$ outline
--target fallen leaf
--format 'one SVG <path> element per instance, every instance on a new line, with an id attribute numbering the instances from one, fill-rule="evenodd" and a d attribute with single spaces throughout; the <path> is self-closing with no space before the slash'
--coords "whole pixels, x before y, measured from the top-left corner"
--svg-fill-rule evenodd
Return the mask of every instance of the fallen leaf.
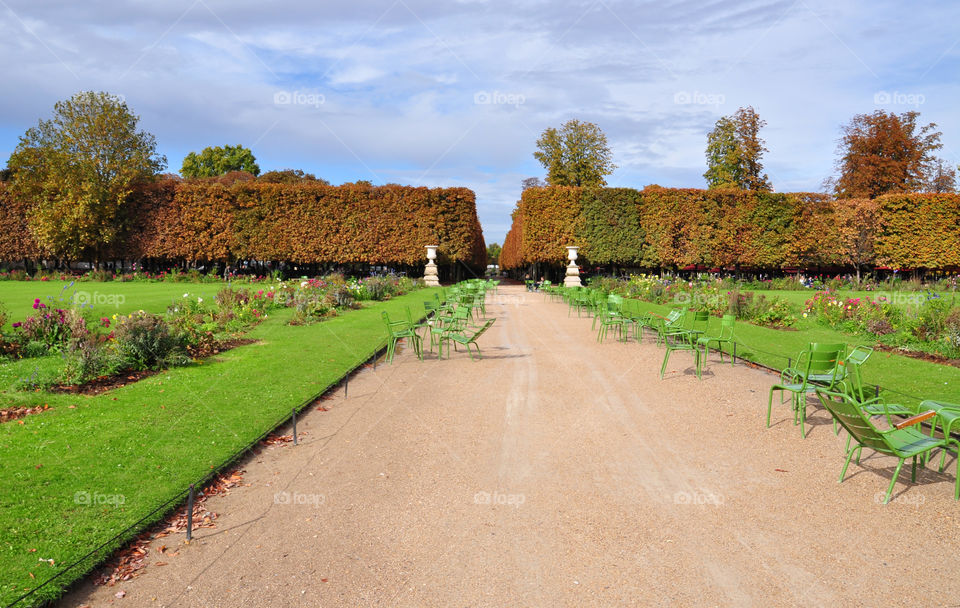
<path id="1" fill-rule="evenodd" d="M 115 593 L 115 597 L 120 598 L 124 598 L 126 594 L 127 593 L 123 590 L 121 590 Z"/>
<path id="2" fill-rule="evenodd" d="M 152 564 L 155 566 L 165 566 L 169 564 L 167 562 L 159 561 Z"/>
<path id="3" fill-rule="evenodd" d="M 783 469 L 777 468 L 774 470 L 777 472 L 788 472 L 788 471 Z"/>

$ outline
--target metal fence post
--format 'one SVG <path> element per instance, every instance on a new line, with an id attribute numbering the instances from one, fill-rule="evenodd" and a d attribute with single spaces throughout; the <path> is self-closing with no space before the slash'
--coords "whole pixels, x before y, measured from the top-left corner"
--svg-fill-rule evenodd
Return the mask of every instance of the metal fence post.
<path id="1" fill-rule="evenodd" d="M 293 408 L 292 411 L 293 443 L 294 445 L 298 445 L 297 421 L 296 412 L 296 408 Z"/>
<path id="2" fill-rule="evenodd" d="M 348 372 L 345 377 L 344 382 L 344 398 L 346 399 L 348 395 L 348 391 L 349 383 L 350 373 Z"/>
<path id="3" fill-rule="evenodd" d="M 195 493 L 195 488 L 194 484 L 190 484 L 189 489 L 187 508 L 187 527 L 186 536 L 188 543 L 192 538 L 193 516 Z"/>
<path id="4" fill-rule="evenodd" d="M 733 341 L 732 359 L 734 364 L 736 361 L 736 353 L 737 343 Z"/>

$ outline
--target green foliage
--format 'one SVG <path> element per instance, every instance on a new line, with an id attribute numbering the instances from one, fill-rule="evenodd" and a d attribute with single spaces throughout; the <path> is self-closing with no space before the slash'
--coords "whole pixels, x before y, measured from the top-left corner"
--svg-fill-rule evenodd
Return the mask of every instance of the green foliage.
<path id="1" fill-rule="evenodd" d="M 189 360 L 182 348 L 181 343 L 171 331 L 169 326 L 163 317 L 142 311 L 119 320 L 114 329 L 116 348 L 125 365 L 134 370 L 161 369 L 172 365 L 185 363 Z"/>
<path id="2" fill-rule="evenodd" d="M 323 179 L 319 179 L 312 174 L 306 173 L 301 170 L 285 169 L 283 170 L 275 170 L 264 173 L 258 177 L 258 182 L 269 183 L 274 183 L 293 184 L 305 181 L 310 182 L 315 182 L 324 185 L 330 185 L 328 181 Z"/>
<path id="3" fill-rule="evenodd" d="M 601 264 L 625 264 L 644 257 L 646 231 L 641 224 L 639 208 L 641 196 L 639 191 L 618 187 L 617 189 L 593 189 L 584 191 L 581 199 L 583 219 L 582 229 L 576 241 L 584 245 L 580 253 L 591 262 Z"/>
<path id="4" fill-rule="evenodd" d="M 617 168 L 612 162 L 612 154 L 608 146 L 606 137 L 602 130 L 595 124 L 572 119 L 563 124 L 560 129 L 547 128 L 536 142 L 538 150 L 533 156 L 548 170 L 547 182 L 553 186 L 598 187 L 605 185 L 605 176 L 609 175 Z"/>
<path id="5" fill-rule="evenodd" d="M 502 250 L 501 244 L 496 243 L 492 243 L 487 246 L 487 265 L 495 265 L 499 264 L 499 260 Z"/>
<path id="6" fill-rule="evenodd" d="M 244 171 L 255 176 L 260 174 L 260 169 L 251 150 L 239 145 L 233 146 L 228 145 L 204 148 L 199 154 L 191 152 L 184 158 L 180 172 L 183 177 L 188 178 L 217 177 L 235 171 Z"/>
<path id="7" fill-rule="evenodd" d="M 12 192 L 19 200 L 32 202 L 28 221 L 31 234 L 39 247 L 57 256 L 76 259 L 92 252 L 95 256 L 118 237 L 125 225 L 124 206 L 134 184 L 151 177 L 166 166 L 166 158 L 157 155 L 154 136 L 136 129 L 139 118 L 131 113 L 124 101 L 106 93 L 83 92 L 55 105 L 53 117 L 26 131 L 7 164 L 13 172 Z"/>
<path id="8" fill-rule="evenodd" d="M 125 368 L 125 360 L 116 351 L 105 347 L 102 337 L 90 335 L 80 340 L 72 342 L 66 353 L 64 366 L 56 381 L 68 385 L 79 385 L 90 381 L 102 376 L 109 376 Z"/>
<path id="9" fill-rule="evenodd" d="M 763 169 L 761 158 L 764 152 L 768 151 L 764 146 L 764 141 L 759 136 L 759 130 L 766 125 L 752 107 L 741 108 L 733 115 L 720 118 L 712 131 L 708 134 L 706 153 L 708 169 L 704 175 L 709 188 L 740 188 L 748 190 L 770 191 L 771 187 L 768 176 L 762 173 Z"/>

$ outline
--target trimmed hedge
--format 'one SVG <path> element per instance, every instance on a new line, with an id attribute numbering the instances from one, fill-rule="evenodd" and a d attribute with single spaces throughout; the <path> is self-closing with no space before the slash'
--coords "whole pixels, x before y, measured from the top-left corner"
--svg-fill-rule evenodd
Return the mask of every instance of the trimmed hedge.
<path id="1" fill-rule="evenodd" d="M 757 192 L 734 189 L 699 190 L 649 186 L 643 190 L 627 189 L 531 188 L 524 191 L 513 215 L 514 221 L 501 254 L 502 268 L 521 268 L 533 263 L 561 264 L 565 258 L 564 245 L 578 244 L 584 260 L 593 264 L 609 264 L 647 268 L 684 268 L 692 265 L 710 268 L 768 269 L 834 267 L 850 267 L 852 260 L 896 268 L 941 270 L 960 268 L 960 194 L 889 195 L 873 201 L 862 199 L 835 200 L 826 194 Z M 871 218 L 871 226 L 851 225 L 851 218 Z"/>
<path id="2" fill-rule="evenodd" d="M 126 230 L 109 252 L 114 259 L 145 259 L 194 262 L 226 262 L 239 259 L 287 261 L 297 263 L 372 263 L 417 265 L 425 262 L 425 244 L 439 244 L 440 263 L 463 263 L 476 266 L 485 265 L 486 251 L 476 209 L 474 192 L 465 188 L 430 189 L 392 185 L 376 187 L 359 184 L 332 186 L 311 182 L 284 184 L 237 180 L 227 184 L 220 180 L 161 180 L 138 187 L 125 205 Z M 28 236 L 29 206 L 12 201 L 0 183 L 0 260 L 35 259 L 45 257 Z"/>

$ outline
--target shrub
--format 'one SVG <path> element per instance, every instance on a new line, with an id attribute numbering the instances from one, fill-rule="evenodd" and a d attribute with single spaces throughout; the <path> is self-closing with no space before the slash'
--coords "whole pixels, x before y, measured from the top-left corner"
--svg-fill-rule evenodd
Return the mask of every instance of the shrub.
<path id="1" fill-rule="evenodd" d="M 83 339 L 71 341 L 66 353 L 64 368 L 60 377 L 60 381 L 66 384 L 81 384 L 102 376 L 114 374 L 122 367 L 123 361 L 113 350 L 106 348 L 103 340 L 93 336 L 88 336 Z"/>
<path id="2" fill-rule="evenodd" d="M 187 359 L 180 342 L 162 317 L 141 311 L 120 320 L 113 331 L 117 350 L 125 365 L 137 370 L 156 369 L 184 363 Z"/>

